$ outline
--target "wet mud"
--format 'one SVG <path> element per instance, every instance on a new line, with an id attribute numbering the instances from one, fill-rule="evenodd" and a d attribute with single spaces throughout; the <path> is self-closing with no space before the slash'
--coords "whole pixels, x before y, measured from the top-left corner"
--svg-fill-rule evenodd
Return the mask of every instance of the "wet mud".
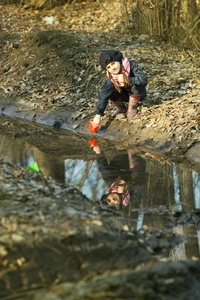
<path id="1" fill-rule="evenodd" d="M 199 154 L 200 144 L 196 142 L 189 145 L 187 141 L 181 145 L 168 138 L 168 136 L 156 130 L 151 129 L 151 137 L 148 128 L 141 128 L 136 125 L 129 123 L 127 119 L 121 120 L 117 118 L 115 119 L 108 116 L 104 118 L 98 131 L 97 134 L 89 132 L 89 124 L 91 117 L 84 118 L 84 120 L 76 121 L 72 120 L 70 112 L 59 110 L 51 110 L 47 113 L 40 111 L 31 110 L 24 104 L 21 106 L 17 105 L 13 105 L 13 101 L 5 98 L 0 106 L 0 115 L 32 122 L 35 124 L 42 124 L 51 127 L 66 130 L 70 130 L 72 133 L 95 139 L 99 139 L 103 142 L 108 141 L 116 143 L 118 147 L 124 149 L 130 147 L 137 147 L 140 152 L 146 152 L 150 156 L 163 160 L 168 161 L 182 162 L 186 165 L 199 171 L 200 169 L 200 159 Z"/>
<path id="2" fill-rule="evenodd" d="M 145 41 L 135 36 L 130 40 L 125 34 L 119 39 L 119 34 L 94 33 L 59 30 L 56 26 L 44 25 L 40 28 L 41 21 L 29 10 L 30 15 L 38 31 L 33 28 L 25 33 L 22 20 L 16 19 L 20 33 L 13 26 L 12 17 L 4 17 L 5 27 L 9 24 L 9 31 L 0 33 L 2 55 L 0 73 L 1 77 L 0 124 L 0 298 L 5 300 L 16 299 L 30 300 L 93 299 L 167 299 L 199 299 L 199 242 L 200 210 L 199 103 L 199 55 L 190 51 L 179 51 L 171 45 L 150 40 Z M 99 51 L 120 46 L 121 51 L 130 57 L 137 58 L 137 62 L 149 77 L 148 96 L 139 106 L 139 114 L 129 122 L 123 113 L 112 120 L 112 107 L 108 106 L 97 135 L 88 132 L 89 121 L 93 118 L 98 92 L 105 78 L 98 68 Z M 120 192 L 113 200 L 116 205 L 108 205 L 108 191 Z M 39 172 L 26 170 L 35 162 L 39 165 Z M 16 15 L 23 16 L 25 11 L 16 7 Z M 7 10 L 12 16 L 15 11 L 10 5 Z M 99 155 L 94 150 L 97 145 L 101 151 Z"/>
<path id="3" fill-rule="evenodd" d="M 0 229 L 0 299 L 28 299 L 32 300 L 45 299 L 140 299 L 197 299 L 199 291 L 199 211 L 199 173 L 193 169 L 187 168 L 185 164 L 156 160 L 136 147 L 122 149 L 116 142 L 98 139 L 101 152 L 98 156 L 89 145 L 90 136 L 64 130 L 58 127 L 46 126 L 8 118 L 3 116 L 0 123 L 1 157 L 0 168 L 1 202 Z M 127 184 L 130 200 L 127 205 L 115 206 L 106 204 L 104 196 L 107 192 L 108 188 L 120 176 Z M 36 172 L 25 170 L 33 161 L 37 161 L 40 171 Z"/>

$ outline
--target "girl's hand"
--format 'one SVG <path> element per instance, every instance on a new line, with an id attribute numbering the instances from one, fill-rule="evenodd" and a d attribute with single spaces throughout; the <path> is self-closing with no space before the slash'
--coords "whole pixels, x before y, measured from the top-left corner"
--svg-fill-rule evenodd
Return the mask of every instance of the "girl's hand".
<path id="1" fill-rule="evenodd" d="M 123 74 L 119 74 L 118 77 L 118 82 L 122 85 L 124 85 L 124 78 Z"/>
<path id="2" fill-rule="evenodd" d="M 99 124 L 100 124 L 101 120 L 101 115 L 96 114 L 93 120 L 94 123 Z"/>
<path id="3" fill-rule="evenodd" d="M 96 154 L 100 154 L 101 152 L 100 147 L 99 146 L 95 146 L 94 145 L 93 150 Z"/>

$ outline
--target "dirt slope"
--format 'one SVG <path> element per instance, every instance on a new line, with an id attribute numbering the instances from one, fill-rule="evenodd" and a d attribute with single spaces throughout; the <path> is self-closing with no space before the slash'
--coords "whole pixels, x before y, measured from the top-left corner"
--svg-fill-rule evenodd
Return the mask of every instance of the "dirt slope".
<path id="1" fill-rule="evenodd" d="M 114 140 L 120 142 L 121 146 L 135 145 L 162 153 L 171 157 L 187 158 L 192 164 L 200 165 L 200 123 L 199 108 L 200 98 L 199 94 L 200 88 L 199 74 L 200 59 L 199 54 L 194 51 L 178 49 L 170 44 L 159 43 L 147 36 L 127 35 L 119 35 L 120 29 L 120 22 L 106 22 L 98 3 L 93 3 L 90 8 L 84 3 L 78 3 L 73 6 L 67 5 L 47 11 L 36 11 L 14 6 L 4 6 L 2 16 L 2 30 L 0 34 L 1 47 L 0 66 L 1 82 L 0 86 L 1 100 L 1 109 L 3 113 L 13 116 L 13 109 L 9 109 L 9 105 L 18 107 L 16 115 L 26 117 L 38 121 L 38 111 L 46 115 L 52 112 L 55 116 L 55 124 L 62 127 L 64 123 L 74 130 L 87 133 L 89 120 L 93 117 L 98 94 L 105 77 L 98 64 L 98 58 L 101 51 L 108 48 L 118 48 L 125 56 L 136 61 L 143 69 L 149 79 L 147 98 L 141 103 L 138 115 L 133 120 L 128 121 L 125 115 L 120 115 L 114 120 L 110 119 L 110 114 L 114 108 L 109 104 L 102 124 L 104 131 L 98 137 Z M 54 22 L 50 25 L 50 19 L 45 22 L 45 17 L 54 17 Z M 15 25 L 10 21 L 14 14 L 16 18 Z M 97 11 L 95 15 L 97 19 L 92 18 L 93 10 Z M 112 2 L 104 3 L 109 6 Z"/>

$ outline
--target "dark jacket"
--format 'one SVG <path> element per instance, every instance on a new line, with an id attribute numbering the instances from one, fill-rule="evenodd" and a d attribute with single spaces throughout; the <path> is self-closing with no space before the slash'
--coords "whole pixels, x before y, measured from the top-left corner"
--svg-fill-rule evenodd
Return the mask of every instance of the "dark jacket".
<path id="1" fill-rule="evenodd" d="M 126 87 L 121 87 L 122 93 L 120 94 L 118 93 L 115 88 L 112 82 L 109 78 L 107 78 L 103 85 L 103 86 L 99 94 L 98 101 L 96 106 L 95 113 L 103 116 L 107 105 L 110 98 L 117 98 L 117 96 L 121 95 L 124 101 L 128 102 L 128 93 L 130 92 L 135 95 L 142 94 L 144 98 L 146 95 L 146 88 L 145 88 L 148 82 L 148 80 L 145 74 L 135 62 L 129 60 L 130 64 L 130 75 L 129 77 L 130 85 L 125 88 Z"/>
<path id="2" fill-rule="evenodd" d="M 129 186 L 129 190 L 131 197 L 131 202 L 139 198 L 144 192 L 146 188 L 146 182 L 147 178 L 146 173 L 146 161 L 142 157 L 135 155 L 134 159 L 139 165 L 139 169 L 135 170 L 130 170 L 129 163 L 128 154 L 123 151 L 117 151 L 114 157 L 108 162 L 106 158 L 102 155 L 97 157 L 97 162 L 98 168 L 102 175 L 102 176 L 108 187 L 110 187 L 116 180 L 119 177 L 126 182 Z"/>

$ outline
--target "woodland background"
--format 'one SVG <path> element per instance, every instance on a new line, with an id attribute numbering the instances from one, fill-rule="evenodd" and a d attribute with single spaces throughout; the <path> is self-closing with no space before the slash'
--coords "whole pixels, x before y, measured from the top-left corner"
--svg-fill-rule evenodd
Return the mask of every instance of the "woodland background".
<path id="1" fill-rule="evenodd" d="M 122 33 L 136 34 L 145 34 L 149 35 L 153 38 L 166 41 L 171 41 L 180 46 L 192 48 L 200 50 L 199 40 L 200 41 L 200 0 L 122 0 L 118 0 L 118 20 L 114 21 L 121 26 L 119 26 Z M 14 4 L 22 6 L 25 8 L 40 9 L 51 9 L 63 5 L 68 5 L 72 6 L 85 1 L 75 0 L 67 0 L 69 1 L 61 0 L 2 0 L 0 3 L 2 6 L 9 4 Z M 88 0 L 87 5 L 92 5 L 92 2 L 97 2 L 100 7 L 104 9 L 105 15 L 108 21 L 111 17 L 112 19 L 113 12 L 108 4 L 112 1 L 92 0 Z"/>

